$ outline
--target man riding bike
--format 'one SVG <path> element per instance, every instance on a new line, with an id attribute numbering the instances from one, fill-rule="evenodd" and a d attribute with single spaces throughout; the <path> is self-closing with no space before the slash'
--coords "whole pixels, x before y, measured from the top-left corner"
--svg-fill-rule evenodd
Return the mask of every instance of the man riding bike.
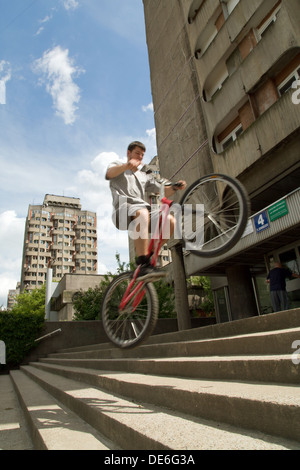
<path id="1" fill-rule="evenodd" d="M 159 193 L 161 188 L 162 183 L 156 180 L 152 174 L 140 170 L 140 169 L 146 149 L 144 144 L 138 141 L 135 141 L 128 145 L 127 154 L 127 162 L 116 161 L 111 163 L 108 167 L 106 173 L 106 179 L 110 181 L 110 186 L 113 202 L 113 221 L 116 227 L 121 230 L 128 230 L 130 236 L 134 241 L 136 256 L 136 263 L 141 266 L 139 273 L 139 280 L 154 280 L 162 276 L 162 273 L 151 265 L 148 254 L 149 236 L 149 230 L 153 213 L 150 205 L 147 201 L 147 193 Z M 178 189 L 183 190 L 186 186 L 185 181 L 180 181 L 175 185 L 165 186 L 165 197 L 171 197 Z M 174 233 L 175 223 L 174 215 L 168 214 L 168 236 L 163 240 L 163 244 Z"/>

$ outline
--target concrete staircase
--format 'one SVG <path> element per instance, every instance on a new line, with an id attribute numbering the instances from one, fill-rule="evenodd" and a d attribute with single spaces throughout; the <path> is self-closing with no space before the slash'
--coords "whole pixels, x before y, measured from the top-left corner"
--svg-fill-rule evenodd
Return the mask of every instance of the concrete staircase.
<path id="1" fill-rule="evenodd" d="M 170 450 L 251 449 L 300 449 L 300 355 L 296 354 L 300 347 L 300 309 L 189 330 L 151 337 L 146 344 L 132 350 L 119 350 L 108 343 L 60 351 L 36 362 L 23 366 L 17 371 L 11 371 L 10 375 L 27 421 L 35 449 Z"/>

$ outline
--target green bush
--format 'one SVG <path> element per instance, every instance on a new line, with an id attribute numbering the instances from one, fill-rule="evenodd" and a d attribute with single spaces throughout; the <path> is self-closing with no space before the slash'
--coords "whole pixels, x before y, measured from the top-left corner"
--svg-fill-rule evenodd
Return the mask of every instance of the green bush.
<path id="1" fill-rule="evenodd" d="M 14 367 L 18 365 L 35 344 L 34 341 L 39 335 L 44 323 L 44 315 L 30 314 L 19 314 L 7 312 L 0 312 L 0 340 L 5 342 L 6 350 L 6 362 L 7 366 L 3 365 L 0 365 L 0 371 L 5 369 L 8 367 Z"/>
<path id="2" fill-rule="evenodd" d="M 81 290 L 75 294 L 73 301 L 73 305 L 75 313 L 74 314 L 73 320 L 78 321 L 88 321 L 97 319 L 98 321 L 100 318 L 100 311 L 103 297 L 108 286 L 111 281 L 107 279 L 106 281 L 101 281 L 99 285 L 94 288 L 90 288 L 86 291 Z"/>
<path id="3" fill-rule="evenodd" d="M 46 284 L 44 284 L 40 287 L 32 290 L 27 291 L 25 290 L 20 294 L 16 297 L 16 302 L 12 308 L 11 313 L 18 314 L 23 314 L 21 315 L 27 314 L 44 315 L 45 311 Z"/>

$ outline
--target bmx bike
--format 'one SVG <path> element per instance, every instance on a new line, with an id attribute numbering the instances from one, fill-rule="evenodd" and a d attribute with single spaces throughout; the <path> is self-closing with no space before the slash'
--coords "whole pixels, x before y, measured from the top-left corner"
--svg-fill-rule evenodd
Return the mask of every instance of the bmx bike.
<path id="1" fill-rule="evenodd" d="M 180 213 L 181 237 L 181 242 L 184 248 L 198 256 L 208 258 L 224 254 L 236 244 L 244 232 L 247 223 L 249 210 L 249 201 L 247 193 L 243 186 L 237 179 L 221 174 L 210 174 L 199 179 L 186 189 L 178 205 L 182 210 L 177 213 L 176 224 Z M 103 298 L 101 313 L 104 330 L 110 341 L 120 348 L 131 348 L 137 346 L 147 339 L 155 327 L 159 311 L 158 295 L 152 281 L 138 281 L 140 265 L 135 270 L 123 273 L 114 278 L 108 287 Z M 161 205 L 156 229 L 150 238 L 148 255 L 151 259 L 151 264 L 155 267 L 157 263 L 160 249 L 163 241 L 162 236 L 168 215 L 172 210 L 173 201 L 161 196 Z M 197 229 L 197 225 L 201 232 L 200 243 Z M 175 187 L 181 185 L 178 183 L 168 183 Z M 202 222 L 197 224 L 199 217 Z"/>

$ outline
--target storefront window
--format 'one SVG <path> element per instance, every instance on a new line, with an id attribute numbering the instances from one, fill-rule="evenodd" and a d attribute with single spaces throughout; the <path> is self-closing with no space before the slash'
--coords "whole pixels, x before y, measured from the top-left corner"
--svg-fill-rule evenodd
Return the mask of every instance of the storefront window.
<path id="1" fill-rule="evenodd" d="M 284 252 L 279 255 L 280 261 L 284 267 L 286 267 L 292 271 L 293 273 L 300 274 L 299 267 L 299 261 L 297 257 L 295 249 L 291 249 L 291 250 Z"/>
<path id="2" fill-rule="evenodd" d="M 227 287 L 223 287 L 214 291 L 214 300 L 216 308 L 217 317 L 217 321 L 220 323 L 231 321 L 231 317 L 229 304 L 228 289 Z"/>

